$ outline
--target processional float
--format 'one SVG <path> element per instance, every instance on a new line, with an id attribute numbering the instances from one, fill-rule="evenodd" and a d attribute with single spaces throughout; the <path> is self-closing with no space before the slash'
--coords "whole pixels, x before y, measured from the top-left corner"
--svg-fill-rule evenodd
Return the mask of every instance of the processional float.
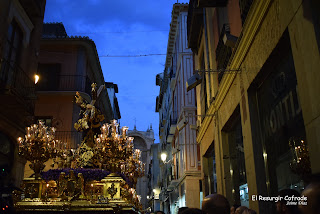
<path id="1" fill-rule="evenodd" d="M 25 178 L 20 191 L 15 191 L 14 195 L 15 207 L 18 213 L 57 213 L 61 212 L 94 213 L 139 213 L 142 208 L 140 201 L 140 197 L 135 190 L 138 178 L 144 176 L 144 164 L 140 161 L 141 151 L 133 148 L 133 138 L 127 136 L 128 127 L 119 128 L 119 125 L 115 119 L 109 124 L 100 125 L 104 119 L 103 115 L 96 105 L 96 100 L 104 86 L 101 86 L 98 91 L 95 82 L 92 86 L 92 100 L 89 104 L 82 98 L 79 92 L 76 92 L 75 101 L 81 108 L 80 114 L 80 118 L 74 125 L 76 130 L 83 133 L 83 139 L 80 146 L 76 149 L 70 149 L 67 143 L 55 140 L 55 128 L 49 128 L 41 121 L 27 128 L 25 138 L 18 138 L 19 148 L 19 154 L 30 162 L 30 167 L 34 172 L 33 178 Z M 45 167 L 45 162 L 52 158 L 54 163 L 58 163 L 58 168 L 51 169 L 47 171 L 43 171 Z M 69 163 L 64 164 L 60 164 L 62 161 Z"/>

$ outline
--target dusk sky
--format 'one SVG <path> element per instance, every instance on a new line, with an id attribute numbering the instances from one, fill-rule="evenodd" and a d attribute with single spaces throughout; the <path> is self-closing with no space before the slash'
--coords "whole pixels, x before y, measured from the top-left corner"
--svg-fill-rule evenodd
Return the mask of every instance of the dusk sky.
<path id="1" fill-rule="evenodd" d="M 159 117 L 155 110 L 155 105 L 156 97 L 159 93 L 159 86 L 155 85 L 156 74 L 163 72 L 164 68 L 171 17 L 172 6 L 178 0 L 139 0 L 135 1 L 129 0 L 120 0 L 116 1 L 106 0 L 47 0 L 44 22 L 62 22 L 69 36 L 88 36 L 95 42 L 106 82 L 112 82 L 118 85 L 119 91 L 117 95 L 121 114 L 120 126 L 128 126 L 130 130 L 134 128 L 135 120 L 138 131 L 146 131 L 151 123 L 155 133 L 155 143 L 159 143 Z M 179 0 L 179 3 L 188 3 L 188 0 Z M 139 55 L 149 55 L 156 54 L 151 56 L 132 57 Z"/>

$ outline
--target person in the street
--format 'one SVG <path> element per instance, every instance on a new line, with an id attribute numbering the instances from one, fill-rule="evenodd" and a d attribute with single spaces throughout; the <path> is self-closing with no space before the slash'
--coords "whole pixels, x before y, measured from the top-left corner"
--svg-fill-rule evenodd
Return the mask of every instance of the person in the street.
<path id="1" fill-rule="evenodd" d="M 236 209 L 241 206 L 237 204 L 234 204 L 230 209 L 230 214 L 235 214 Z"/>
<path id="2" fill-rule="evenodd" d="M 283 199 L 289 196 L 289 197 L 293 196 L 296 197 L 300 197 L 300 193 L 293 189 L 284 189 L 280 191 L 279 192 L 278 196 L 282 197 L 281 198 L 276 204 L 276 210 L 277 214 L 299 214 L 300 212 L 298 208 L 298 204 L 294 205 L 294 204 L 287 205 L 287 201 Z"/>
<path id="3" fill-rule="evenodd" d="M 202 203 L 202 210 L 207 214 L 229 214 L 230 212 L 230 205 L 228 201 L 223 195 L 217 194 L 212 194 L 205 197 Z"/>
<path id="4" fill-rule="evenodd" d="M 257 214 L 255 210 L 250 209 L 246 209 L 243 213 L 244 214 Z"/>
<path id="5" fill-rule="evenodd" d="M 188 209 L 184 209 L 181 213 L 182 214 L 205 214 L 205 212 L 204 211 L 197 208 L 186 208 Z"/>
<path id="6" fill-rule="evenodd" d="M 299 208 L 302 213 L 303 214 L 320 214 L 320 181 L 315 181 L 317 182 L 311 182 L 305 189 L 302 193 L 306 198 L 307 196 L 307 204 L 300 203 Z"/>
<path id="7" fill-rule="evenodd" d="M 235 210 L 235 214 L 244 214 L 244 210 L 245 211 L 249 209 L 245 206 L 240 206 Z"/>
<path id="8" fill-rule="evenodd" d="M 180 207 L 178 210 L 178 214 L 183 214 L 181 213 L 187 209 L 189 208 L 187 207 Z"/>

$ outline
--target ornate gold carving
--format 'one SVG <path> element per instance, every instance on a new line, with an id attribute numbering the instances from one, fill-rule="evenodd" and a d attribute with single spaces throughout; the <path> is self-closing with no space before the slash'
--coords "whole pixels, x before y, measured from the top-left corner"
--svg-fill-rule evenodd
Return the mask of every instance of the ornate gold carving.
<path id="1" fill-rule="evenodd" d="M 110 186 L 107 190 L 107 192 L 111 197 L 112 200 L 113 198 L 118 191 L 116 187 L 115 189 L 115 185 L 116 184 L 112 183 L 111 188 Z"/>

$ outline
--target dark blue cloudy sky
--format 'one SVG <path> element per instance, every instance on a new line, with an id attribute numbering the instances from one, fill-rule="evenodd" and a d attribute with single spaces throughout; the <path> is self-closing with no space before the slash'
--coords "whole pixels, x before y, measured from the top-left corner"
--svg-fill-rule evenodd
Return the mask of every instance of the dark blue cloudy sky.
<path id="1" fill-rule="evenodd" d="M 121 115 L 121 126 L 129 126 L 129 129 L 133 129 L 136 120 L 137 130 L 146 131 L 151 122 L 155 133 L 155 143 L 159 143 L 158 128 L 159 119 L 158 115 L 155 111 L 155 103 L 156 97 L 159 93 L 159 87 L 155 85 L 155 75 L 164 71 L 165 55 L 161 55 L 141 57 L 109 57 L 112 56 L 125 56 L 155 54 L 165 54 L 167 49 L 168 34 L 170 26 L 172 6 L 177 0 L 99 0 L 47 0 L 44 22 L 63 22 L 68 35 L 89 36 L 96 44 L 97 50 L 100 57 L 100 61 L 104 75 L 105 81 L 117 83 L 120 91 L 117 95 L 119 103 Z M 188 0 L 179 0 L 179 3 L 188 3 Z"/>

